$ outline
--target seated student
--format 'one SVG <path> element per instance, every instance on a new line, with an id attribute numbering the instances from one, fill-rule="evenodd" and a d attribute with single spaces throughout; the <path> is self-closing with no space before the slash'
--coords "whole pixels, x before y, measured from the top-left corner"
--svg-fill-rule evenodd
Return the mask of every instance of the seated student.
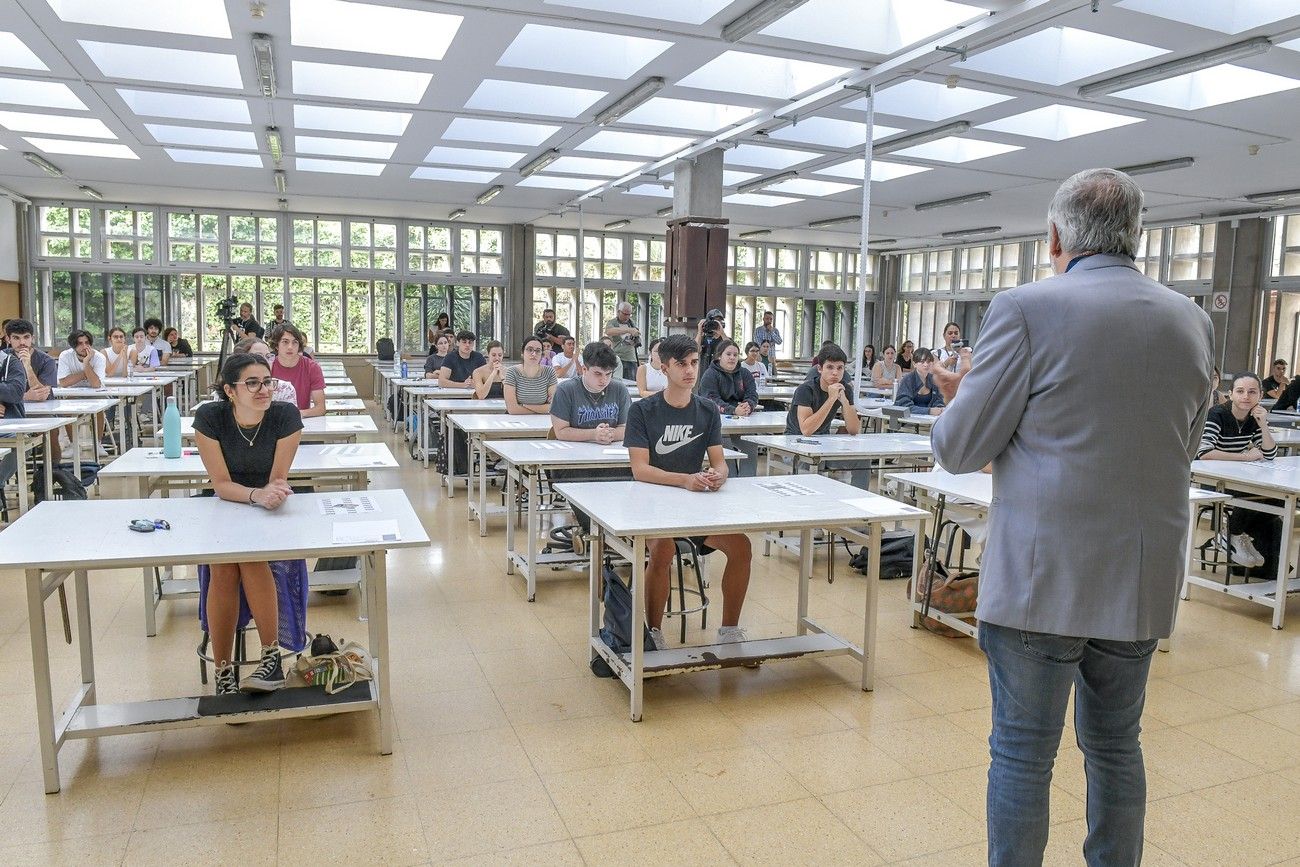
<path id="1" fill-rule="evenodd" d="M 271 372 L 276 379 L 286 380 L 294 386 L 297 407 L 303 417 L 324 416 L 326 411 L 325 384 L 323 371 L 315 360 L 304 355 L 305 336 L 292 324 L 285 324 L 271 333 L 267 343 L 277 354 L 271 365 Z"/>
<path id="2" fill-rule="evenodd" d="M 628 447 L 633 476 L 637 481 L 681 487 L 694 492 L 718 491 L 729 476 L 723 454 L 720 416 L 711 403 L 692 392 L 698 373 L 699 347 L 686 335 L 672 335 L 661 340 L 659 357 L 669 385 L 662 391 L 633 404 L 629 412 L 625 442 Z M 748 637 L 739 622 L 750 577 L 752 551 L 749 537 L 742 533 L 710 535 L 693 539 L 702 552 L 721 550 L 727 559 L 722 581 L 723 605 L 722 621 L 717 634 L 717 644 L 744 641 Z M 670 591 L 670 569 L 676 549 L 674 540 L 667 538 L 648 541 L 649 562 L 646 571 L 646 618 L 656 650 L 668 649 L 661 627 Z M 700 469 L 707 454 L 709 468 Z"/>
<path id="3" fill-rule="evenodd" d="M 161 320 L 152 317 L 145 320 L 144 325 L 148 341 L 157 351 L 160 365 L 166 365 L 170 359 L 172 352 L 171 344 L 160 335 L 163 327 Z"/>
<path id="4" fill-rule="evenodd" d="M 193 351 L 191 345 L 188 340 L 179 337 L 178 330 L 174 327 L 169 327 L 162 332 L 163 339 L 171 348 L 171 353 L 172 357 L 181 358 L 189 358 L 193 356 Z"/>
<path id="5" fill-rule="evenodd" d="M 1286 375 L 1287 363 L 1285 359 L 1276 359 L 1272 365 L 1270 376 L 1263 380 L 1262 385 L 1264 396 L 1273 399 L 1278 399 L 1291 381 Z"/>
<path id="6" fill-rule="evenodd" d="M 265 359 L 268 364 L 272 364 L 277 356 L 263 339 L 256 337 L 245 337 L 235 344 L 232 349 L 232 354 L 245 353 L 254 355 Z M 284 379 L 277 379 L 274 388 L 272 399 L 297 405 L 297 396 L 296 389 L 292 382 Z"/>
<path id="7" fill-rule="evenodd" d="M 575 338 L 571 336 L 562 338 L 562 351 L 552 357 L 551 365 L 555 372 L 558 380 L 562 380 L 580 375 L 580 362 L 577 356 Z"/>
<path id="8" fill-rule="evenodd" d="M 876 364 L 879 359 L 873 344 L 865 344 L 862 355 L 855 364 L 852 370 L 852 375 L 856 376 L 859 369 L 861 370 L 862 380 L 865 384 L 870 384 L 872 372 Z"/>
<path id="9" fill-rule="evenodd" d="M 67 337 L 69 348 L 59 354 L 57 374 L 59 387 L 73 387 L 100 388 L 106 373 L 106 358 L 94 349 L 92 335 L 84 329 L 74 329 Z M 97 440 L 102 440 L 104 436 L 104 415 L 101 413 L 94 416 L 95 435 Z M 66 427 L 71 440 L 72 424 Z"/>
<path id="10" fill-rule="evenodd" d="M 861 433 L 861 423 L 854 406 L 842 382 L 847 364 L 847 356 L 839 346 L 832 342 L 824 345 L 813 361 L 819 373 L 817 379 L 802 383 L 794 392 L 787 415 L 785 434 L 806 437 L 829 433 L 833 422 L 838 415 L 844 420 L 842 432 L 853 436 Z M 824 466 L 851 471 L 850 484 L 865 489 L 869 487 L 871 466 L 850 461 L 828 462 Z"/>
<path id="11" fill-rule="evenodd" d="M 522 363 L 511 367 L 506 371 L 502 384 L 508 414 L 549 414 L 551 402 L 557 386 L 557 380 L 554 368 L 540 363 L 546 348 L 541 339 L 534 334 L 524 340 L 522 348 Z"/>
<path id="12" fill-rule="evenodd" d="M 157 350 L 150 342 L 143 327 L 138 326 L 133 329 L 132 334 L 133 343 L 128 351 L 128 367 L 134 371 L 147 371 L 161 367 L 161 362 Z"/>
<path id="13" fill-rule="evenodd" d="M 1258 404 L 1262 393 L 1260 380 L 1251 372 L 1233 378 L 1230 403 L 1212 406 L 1207 415 L 1196 459 L 1234 461 L 1272 461 L 1278 451 L 1268 425 L 1268 412 Z M 1229 517 L 1227 534 L 1220 534 L 1214 541 L 1217 548 L 1229 553 L 1233 562 L 1246 567 L 1262 567 L 1261 574 L 1266 580 L 1275 576 L 1280 552 L 1281 520 L 1276 516 L 1242 508 L 1233 508 Z"/>
<path id="14" fill-rule="evenodd" d="M 660 367 L 660 359 L 656 349 L 663 338 L 655 338 L 649 345 L 645 362 L 638 366 L 636 379 L 638 393 L 640 397 L 644 398 L 661 391 L 667 386 L 667 380 Z"/>
<path id="15" fill-rule="evenodd" d="M 897 362 L 901 371 L 905 374 L 913 369 L 913 356 L 915 349 L 914 341 L 906 340 L 900 346 L 897 358 Z"/>
<path id="16" fill-rule="evenodd" d="M 487 363 L 473 370 L 471 382 L 477 399 L 503 399 L 503 383 L 505 371 L 503 345 L 498 341 L 493 340 L 487 344 Z"/>
<path id="17" fill-rule="evenodd" d="M 901 368 L 896 362 L 896 349 L 891 345 L 887 345 L 882 352 L 882 358 L 875 365 L 871 372 L 871 384 L 877 388 L 892 388 L 895 382 L 901 378 L 902 374 Z"/>
<path id="18" fill-rule="evenodd" d="M 125 331 L 120 327 L 115 326 L 109 330 L 106 336 L 108 344 L 102 351 L 105 361 L 105 375 L 112 377 L 124 377 L 128 375 L 128 359 L 127 340 Z"/>
<path id="19" fill-rule="evenodd" d="M 438 334 L 425 361 L 424 374 L 424 379 L 438 379 L 438 372 L 450 350 L 452 340 L 444 334 Z"/>
<path id="20" fill-rule="evenodd" d="M 767 369 L 769 376 L 775 372 L 774 367 L 775 362 L 771 344 L 768 340 L 759 341 L 759 348 L 760 360 Z"/>
<path id="21" fill-rule="evenodd" d="M 300 440 L 303 425 L 298 407 L 272 400 L 273 377 L 266 359 L 248 354 L 233 354 L 226 362 L 219 377 L 220 399 L 198 406 L 194 421 L 195 440 L 204 466 L 217 497 L 230 502 L 243 503 L 272 511 L 280 507 L 292 493 L 287 476 Z M 216 668 L 215 695 L 275 691 L 284 686 L 279 647 L 279 602 L 271 568 L 267 562 L 212 564 L 205 599 L 205 612 Z M 231 659 L 242 590 L 256 623 L 262 650 L 261 660 L 251 675 L 237 684 Z"/>
<path id="22" fill-rule="evenodd" d="M 757 409 L 758 401 L 753 377 L 739 363 L 739 346 L 729 338 L 724 338 L 719 345 L 715 360 L 703 374 L 699 389 L 700 395 L 715 406 L 719 412 L 730 415 L 747 416 Z"/>
<path id="23" fill-rule="evenodd" d="M 12 347 L 7 344 L 7 335 L 0 335 L 0 418 L 25 418 L 24 396 L 27 391 L 27 377 L 24 365 L 17 356 Z M 7 478 L 7 474 L 0 474 L 0 484 Z M 13 320 L 6 320 L 6 327 Z M 8 459 L 13 460 L 12 450 Z"/>
<path id="24" fill-rule="evenodd" d="M 944 398 L 935 385 L 931 373 L 931 367 L 937 363 L 932 353 L 926 347 L 915 351 L 913 358 L 914 369 L 903 376 L 899 383 L 894 405 L 908 408 L 911 415 L 940 415 L 944 406 Z"/>
<path id="25" fill-rule="evenodd" d="M 472 331 L 462 330 L 456 334 L 456 351 L 447 355 L 438 371 L 438 384 L 442 387 L 473 387 L 473 372 L 487 363 L 487 359 L 474 348 L 476 337 Z"/>
<path id="26" fill-rule="evenodd" d="M 761 358 L 761 350 L 760 345 L 751 341 L 745 347 L 745 360 L 741 362 L 741 366 L 749 372 L 754 381 L 756 387 L 762 387 L 770 371 Z"/>

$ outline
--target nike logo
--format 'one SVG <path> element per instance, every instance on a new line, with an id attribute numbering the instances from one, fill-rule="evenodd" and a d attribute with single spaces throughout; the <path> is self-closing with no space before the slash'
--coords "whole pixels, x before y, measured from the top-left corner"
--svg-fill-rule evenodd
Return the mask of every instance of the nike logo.
<path id="1" fill-rule="evenodd" d="M 660 456 L 669 454 L 692 442 L 702 436 L 703 432 L 686 437 L 694 427 L 690 425 L 668 425 L 655 447 L 655 452 Z"/>

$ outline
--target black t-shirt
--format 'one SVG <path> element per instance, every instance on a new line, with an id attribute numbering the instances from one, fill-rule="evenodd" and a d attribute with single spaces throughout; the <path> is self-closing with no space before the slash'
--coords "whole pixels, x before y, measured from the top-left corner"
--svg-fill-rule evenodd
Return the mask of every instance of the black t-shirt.
<path id="1" fill-rule="evenodd" d="M 199 406 L 195 413 L 193 430 L 219 442 L 232 481 L 250 487 L 264 487 L 269 481 L 278 440 L 303 429 L 303 423 L 299 409 L 291 403 L 273 401 L 269 406 L 258 429 L 241 429 L 235 420 L 232 404 L 225 400 L 218 400 Z"/>
<path id="2" fill-rule="evenodd" d="M 556 337 L 561 338 L 572 336 L 568 329 L 557 322 L 548 325 L 538 322 L 533 333 L 546 341 L 548 348 L 558 348 L 558 344 L 549 338 Z"/>
<path id="3" fill-rule="evenodd" d="M 803 435 L 799 423 L 798 406 L 808 406 L 814 413 L 818 411 L 828 398 L 827 393 L 821 389 L 819 380 L 803 383 L 795 390 L 787 416 L 785 434 L 790 435 Z M 842 407 L 837 400 L 836 405 L 814 433 L 819 435 L 829 432 L 833 421 L 842 414 Z"/>
<path id="4" fill-rule="evenodd" d="M 193 357 L 193 351 L 190 343 L 184 338 L 178 338 L 177 343 L 171 348 L 172 355 L 179 357 Z"/>
<path id="5" fill-rule="evenodd" d="M 441 355 L 430 353 L 427 357 L 424 366 L 424 372 L 429 373 L 437 371 L 442 365 L 446 357 Z"/>
<path id="6" fill-rule="evenodd" d="M 485 356 L 475 350 L 471 352 L 469 358 L 462 358 L 458 351 L 449 352 L 442 362 L 442 367 L 448 370 L 450 380 L 454 382 L 467 382 L 471 380 L 473 371 L 487 364 Z"/>
<path id="7" fill-rule="evenodd" d="M 238 321 L 237 326 L 244 332 L 260 338 L 265 337 L 265 331 L 259 324 L 255 318 L 251 317 Z"/>
<path id="8" fill-rule="evenodd" d="M 1300 374 L 1290 380 L 1289 384 L 1279 397 L 1276 402 L 1273 408 L 1274 411 L 1293 410 L 1297 405 L 1297 400 L 1300 399 Z"/>
<path id="9" fill-rule="evenodd" d="M 665 471 L 679 473 L 695 473 L 701 471 L 709 446 L 721 445 L 721 418 L 716 408 L 698 395 L 692 394 L 690 403 L 685 408 L 677 408 L 668 403 L 662 391 L 631 405 L 623 444 L 630 448 L 645 448 L 649 450 L 649 459 L 652 466 Z"/>
<path id="10" fill-rule="evenodd" d="M 1263 392 L 1266 396 L 1268 392 L 1278 388 L 1280 384 L 1272 375 L 1263 380 L 1261 384 Z"/>

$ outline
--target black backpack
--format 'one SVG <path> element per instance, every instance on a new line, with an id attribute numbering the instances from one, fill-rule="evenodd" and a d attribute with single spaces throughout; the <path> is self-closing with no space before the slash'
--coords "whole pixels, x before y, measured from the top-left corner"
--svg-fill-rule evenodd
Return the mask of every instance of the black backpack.
<path id="1" fill-rule="evenodd" d="M 87 500 L 87 488 L 71 469 L 61 465 L 52 469 L 52 476 L 55 499 L 60 500 Z M 32 490 L 34 503 L 40 503 L 45 499 L 44 470 L 38 469 L 32 481 Z"/>
<path id="2" fill-rule="evenodd" d="M 395 357 L 395 346 L 393 340 L 388 337 L 380 337 L 376 343 L 376 349 L 379 361 L 392 361 Z"/>

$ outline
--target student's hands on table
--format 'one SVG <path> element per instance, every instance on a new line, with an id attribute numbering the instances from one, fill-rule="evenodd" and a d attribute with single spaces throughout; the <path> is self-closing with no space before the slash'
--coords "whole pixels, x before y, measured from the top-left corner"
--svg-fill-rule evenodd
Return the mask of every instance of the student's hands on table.
<path id="1" fill-rule="evenodd" d="M 1264 460 L 1264 454 L 1259 448 L 1251 448 L 1245 452 L 1241 453 L 1240 460 L 1247 462 L 1259 461 Z"/>
<path id="2" fill-rule="evenodd" d="M 263 487 L 255 490 L 253 497 L 254 502 L 268 511 L 272 511 L 280 507 L 293 492 L 291 487 L 285 480 L 276 480 Z"/>
<path id="3" fill-rule="evenodd" d="M 595 428 L 596 443 L 597 442 L 603 445 L 607 445 L 615 441 L 614 430 L 606 423 L 602 423 Z"/>
<path id="4" fill-rule="evenodd" d="M 711 468 L 700 472 L 687 475 L 683 487 L 689 491 L 700 492 L 712 492 L 719 489 L 726 479 Z"/>
<path id="5" fill-rule="evenodd" d="M 753 410 L 749 403 L 745 402 L 740 402 L 735 408 L 734 413 L 736 416 L 743 417 L 749 416 Z"/>

